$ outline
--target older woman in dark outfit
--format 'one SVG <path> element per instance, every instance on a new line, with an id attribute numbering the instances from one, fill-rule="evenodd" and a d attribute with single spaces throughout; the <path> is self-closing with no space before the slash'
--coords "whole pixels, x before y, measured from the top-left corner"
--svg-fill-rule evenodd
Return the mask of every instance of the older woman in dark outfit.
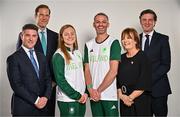
<path id="1" fill-rule="evenodd" d="M 121 42 L 123 46 L 126 51 L 126 53 L 122 54 L 121 57 L 121 64 L 119 64 L 119 66 L 117 78 L 117 82 L 118 94 L 120 101 L 120 112 L 121 116 L 150 116 L 151 114 L 150 110 L 151 104 L 151 99 L 150 95 L 151 91 L 151 76 L 150 65 L 146 56 L 140 49 L 140 44 L 138 34 L 136 30 L 132 28 L 126 28 L 122 33 L 121 38 Z"/>

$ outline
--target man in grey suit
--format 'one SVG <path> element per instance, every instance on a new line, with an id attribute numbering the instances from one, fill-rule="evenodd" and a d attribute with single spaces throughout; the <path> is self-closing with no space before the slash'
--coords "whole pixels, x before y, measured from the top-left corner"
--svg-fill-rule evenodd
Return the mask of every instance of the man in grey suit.
<path id="1" fill-rule="evenodd" d="M 143 31 L 144 32 L 140 34 L 140 40 L 142 49 L 147 55 L 151 63 L 152 67 L 152 116 L 153 114 L 156 116 L 167 116 L 168 110 L 167 102 L 168 98 L 168 95 L 171 94 L 171 90 L 167 74 L 169 72 L 171 63 L 171 58 L 169 42 L 169 37 L 166 35 L 159 33 L 154 30 L 155 25 L 157 20 L 157 16 L 155 12 L 154 11 L 150 9 L 147 9 L 141 12 L 139 17 L 140 19 L 140 23 L 142 27 Z"/>
<path id="2" fill-rule="evenodd" d="M 14 53 L 7 58 L 7 71 L 8 77 L 13 93 L 11 103 L 11 111 L 13 116 L 47 116 L 48 114 L 47 106 L 47 102 L 50 98 L 51 94 L 51 81 L 49 71 L 46 60 L 45 56 L 41 53 L 34 50 L 34 47 L 37 41 L 38 37 L 38 27 L 33 24 L 27 24 L 23 26 L 21 36 L 22 42 L 22 46 Z"/>

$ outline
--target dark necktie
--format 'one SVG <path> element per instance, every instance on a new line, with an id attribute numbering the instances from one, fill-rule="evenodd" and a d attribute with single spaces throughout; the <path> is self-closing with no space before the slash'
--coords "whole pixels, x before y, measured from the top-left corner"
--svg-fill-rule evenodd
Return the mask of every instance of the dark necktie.
<path id="1" fill-rule="evenodd" d="M 144 49 L 145 54 L 148 50 L 149 48 L 149 35 L 145 35 L 146 37 L 146 38 Z"/>
<path id="2" fill-rule="evenodd" d="M 35 51 L 31 49 L 29 50 L 30 54 L 30 58 L 31 62 L 32 63 L 38 77 L 39 80 L 39 70 L 36 62 L 34 58 L 33 51 Z"/>
<path id="3" fill-rule="evenodd" d="M 43 31 L 39 33 L 41 33 L 41 42 L 43 50 L 44 55 L 46 56 L 46 51 L 47 47 L 45 46 L 47 46 L 44 32 Z"/>

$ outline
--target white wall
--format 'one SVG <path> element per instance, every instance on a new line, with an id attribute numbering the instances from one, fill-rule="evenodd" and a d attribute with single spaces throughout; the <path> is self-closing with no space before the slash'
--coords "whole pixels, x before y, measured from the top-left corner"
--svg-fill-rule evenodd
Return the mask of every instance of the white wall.
<path id="1" fill-rule="evenodd" d="M 77 30 L 78 38 L 80 49 L 83 52 L 84 43 L 95 35 L 92 25 L 94 15 L 98 12 L 106 12 L 109 16 L 111 25 L 109 29 L 109 34 L 119 38 L 122 30 L 127 27 L 135 27 L 139 33 L 142 31 L 140 27 L 138 18 L 140 13 L 143 9 L 150 8 L 157 12 L 158 18 L 157 24 L 155 29 L 160 32 L 164 33 L 170 36 L 170 41 L 172 56 L 172 61 L 171 70 L 169 73 L 169 77 L 173 94 L 169 96 L 168 105 L 169 103 L 169 116 L 180 116 L 180 112 L 178 108 L 180 96 L 178 93 L 180 89 L 179 81 L 180 71 L 179 73 L 180 65 L 180 52 L 178 52 L 180 48 L 180 9 L 180 0 L 153 0 L 149 1 L 145 0 L 76 0 L 76 2 L 72 0 L 40 0 L 36 1 L 30 0 L 22 1 L 24 0 L 0 0 L 0 77 L 0 116 L 10 116 L 10 107 L 11 97 L 12 91 L 8 82 L 6 72 L 6 59 L 8 55 L 15 51 L 15 45 L 17 40 L 17 36 L 20 31 L 22 26 L 26 23 L 32 23 L 34 16 L 34 10 L 39 4 L 43 3 L 47 4 L 50 8 L 52 12 L 50 21 L 48 27 L 53 30 L 59 32 L 60 27 L 64 24 L 69 23 L 75 26 Z M 91 115 L 90 114 L 89 104 L 87 111 L 87 115 Z M 56 115 L 59 115 L 58 108 Z"/>

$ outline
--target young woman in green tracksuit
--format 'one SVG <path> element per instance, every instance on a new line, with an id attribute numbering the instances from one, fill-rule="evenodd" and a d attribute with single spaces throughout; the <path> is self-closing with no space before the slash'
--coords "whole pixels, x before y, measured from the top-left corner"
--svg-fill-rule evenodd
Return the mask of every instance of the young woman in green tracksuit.
<path id="1" fill-rule="evenodd" d="M 78 49 L 77 38 L 75 28 L 71 25 L 65 25 L 60 29 L 59 36 L 59 46 L 57 50 L 53 56 L 52 60 L 54 73 L 56 80 L 58 88 L 56 98 L 57 96 L 58 105 L 60 112 L 60 116 L 84 116 L 85 114 L 85 104 L 87 99 L 87 95 L 85 92 L 85 82 L 83 68 L 82 56 L 79 50 Z"/>

